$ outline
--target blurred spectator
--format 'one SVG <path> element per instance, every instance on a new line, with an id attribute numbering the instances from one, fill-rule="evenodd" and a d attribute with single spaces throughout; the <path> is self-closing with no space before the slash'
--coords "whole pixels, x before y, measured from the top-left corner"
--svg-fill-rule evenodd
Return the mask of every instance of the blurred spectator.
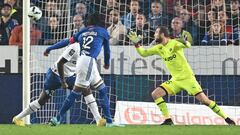
<path id="1" fill-rule="evenodd" d="M 116 8 L 118 8 L 119 4 L 116 0 L 106 0 L 107 2 L 107 6 L 106 4 L 107 8 L 111 9 Z"/>
<path id="2" fill-rule="evenodd" d="M 220 22 L 214 21 L 216 22 L 213 22 L 208 33 L 207 32 L 202 41 L 203 46 L 204 45 L 227 45 L 227 36 L 223 29 L 223 27 L 222 27 Z"/>
<path id="3" fill-rule="evenodd" d="M 202 40 L 205 34 L 205 31 L 209 31 L 208 26 L 210 26 L 209 21 L 206 21 L 207 16 L 206 11 L 206 7 L 202 5 L 198 7 L 197 10 L 197 14 L 196 18 L 197 17 L 194 21 L 194 22 L 197 26 L 199 28 L 199 32 L 198 36 L 199 42 Z"/>
<path id="4" fill-rule="evenodd" d="M 225 6 L 225 1 L 223 0 L 211 0 L 211 10 L 215 11 L 216 12 L 223 11 L 221 10 L 226 11 Z"/>
<path id="5" fill-rule="evenodd" d="M 16 26 L 18 25 L 18 24 L 17 20 L 11 18 L 11 13 L 12 9 L 11 5 L 7 4 L 4 4 L 1 9 L 1 16 L 2 14 L 0 21 L 0 45 L 8 45 L 10 36 L 11 34 L 12 29 Z"/>
<path id="6" fill-rule="evenodd" d="M 218 12 L 218 20 L 223 23 L 226 24 L 227 22 L 228 17 L 225 11 L 223 10 L 222 10 Z"/>
<path id="7" fill-rule="evenodd" d="M 4 0 L 4 3 L 6 3 L 12 6 L 12 9 L 11 14 L 12 18 L 16 19 L 20 25 L 21 23 L 22 25 L 22 18 L 23 14 L 22 5 L 22 1 L 20 0 Z"/>
<path id="8" fill-rule="evenodd" d="M 175 17 L 178 16 L 179 17 L 180 16 L 180 12 L 183 8 L 183 4 L 182 6 L 181 1 L 176 1 L 176 3 L 174 5 L 174 13 L 171 15 Z"/>
<path id="9" fill-rule="evenodd" d="M 85 19 L 87 16 L 87 8 L 85 4 L 83 3 L 77 3 L 75 9 L 75 16 L 77 14 L 82 16 L 84 20 L 85 20 Z"/>
<path id="10" fill-rule="evenodd" d="M 64 9 L 62 9 L 62 11 L 58 9 L 57 4 L 55 1 L 56 0 L 47 0 L 47 1 L 43 9 L 42 8 L 43 14 L 43 15 L 40 20 L 39 20 L 37 24 L 41 31 L 47 31 L 47 27 L 48 21 L 51 16 L 61 17 L 61 15 L 63 19 L 64 17 L 63 18 L 64 13 Z"/>
<path id="11" fill-rule="evenodd" d="M 58 9 L 57 4 L 55 0 L 48 0 L 45 6 L 46 14 L 47 17 L 54 16 L 58 16 L 58 17 L 62 16 L 63 12 L 63 11 Z"/>
<path id="12" fill-rule="evenodd" d="M 74 16 L 73 19 L 73 32 L 76 33 L 80 31 L 81 29 L 85 27 L 83 17 L 80 15 L 78 14 Z"/>
<path id="13" fill-rule="evenodd" d="M 163 10 L 162 5 L 159 1 L 155 0 L 153 2 L 152 0 L 151 7 L 151 12 L 148 17 L 150 25 L 151 28 L 155 30 L 159 25 L 161 25 L 168 26 L 171 19 L 170 15 L 168 16 L 167 17 L 164 13 L 163 15 Z"/>
<path id="14" fill-rule="evenodd" d="M 19 25 L 15 27 L 14 28 L 11 33 L 11 35 L 9 41 L 9 45 L 16 45 L 20 47 L 22 47 L 23 39 L 23 29 L 22 25 Z M 38 29 L 35 25 L 36 24 L 31 24 L 30 29 L 30 44 L 33 45 L 38 45 L 41 38 L 41 36 L 42 32 L 39 30 Z"/>
<path id="15" fill-rule="evenodd" d="M 179 16 L 179 11 L 184 7 L 182 6 L 191 5 L 191 4 L 190 2 L 194 0 L 161 0 L 159 1 L 163 4 L 164 12 L 165 12 L 169 15 L 171 15 L 175 17 L 175 16 Z"/>
<path id="16" fill-rule="evenodd" d="M 137 35 L 141 35 L 143 37 L 142 44 L 144 45 L 148 45 L 153 41 L 154 37 L 154 30 L 150 28 L 150 27 L 146 21 L 146 18 L 144 14 L 142 13 L 138 13 L 136 17 L 136 25 L 131 28 L 131 29 L 137 33 Z"/>
<path id="17" fill-rule="evenodd" d="M 121 23 L 120 18 L 120 14 L 118 10 L 113 9 L 113 10 L 110 11 L 109 20 L 109 21 L 111 24 L 107 29 L 110 35 L 110 45 L 123 45 L 123 41 L 124 42 L 127 31 L 124 25 Z"/>
<path id="18" fill-rule="evenodd" d="M 119 2 L 118 2 L 115 0 L 106 0 L 106 6 L 103 7 L 103 14 L 105 15 L 104 19 L 105 18 L 106 27 L 109 27 L 111 24 L 108 20 L 110 12 L 111 11 L 114 9 L 118 9 L 120 12 L 120 6 Z M 104 8 L 105 7 L 107 8 Z"/>
<path id="19" fill-rule="evenodd" d="M 231 0 L 230 5 L 230 9 L 231 13 L 230 11 L 228 15 L 229 16 L 228 20 L 228 24 L 231 24 L 233 30 L 232 39 L 233 39 L 232 43 L 236 45 L 239 45 L 239 37 L 240 39 L 239 35 L 240 37 L 239 31 L 240 33 L 240 21 L 239 6 L 240 8 L 239 1 L 237 0 Z"/>
<path id="20" fill-rule="evenodd" d="M 136 17 L 140 8 L 139 1 L 137 0 L 131 0 L 130 5 L 130 13 L 125 14 L 122 18 L 122 21 L 123 23 L 126 27 L 128 29 L 135 25 L 136 23 Z"/>
<path id="21" fill-rule="evenodd" d="M 182 29 L 183 27 L 183 22 L 181 18 L 177 17 L 175 17 L 172 21 L 171 26 L 172 30 L 172 34 L 173 38 L 175 38 L 179 40 L 183 40 L 185 36 L 186 38 L 187 36 L 187 40 L 192 44 L 193 43 L 191 34 L 189 32 Z"/>
<path id="22" fill-rule="evenodd" d="M 196 25 L 195 24 L 192 20 L 190 14 L 187 9 L 183 9 L 181 10 L 180 11 L 180 16 L 179 16 L 183 21 L 184 22 L 183 29 L 191 33 L 193 38 L 193 44 L 198 45 L 199 43 L 199 34 L 198 36 L 199 31 L 199 27 Z"/>
<path id="23" fill-rule="evenodd" d="M 49 18 L 47 31 L 44 31 L 43 36 L 43 44 L 46 45 L 51 45 L 55 43 L 59 40 L 64 38 L 63 34 L 61 33 L 62 31 L 60 30 L 59 21 L 57 17 L 55 16 L 53 16 Z"/>
<path id="24" fill-rule="evenodd" d="M 209 21 L 208 26 L 210 26 L 214 20 L 215 22 L 216 18 L 217 20 L 216 15 L 215 11 L 211 10 L 207 13 L 208 21 Z"/>

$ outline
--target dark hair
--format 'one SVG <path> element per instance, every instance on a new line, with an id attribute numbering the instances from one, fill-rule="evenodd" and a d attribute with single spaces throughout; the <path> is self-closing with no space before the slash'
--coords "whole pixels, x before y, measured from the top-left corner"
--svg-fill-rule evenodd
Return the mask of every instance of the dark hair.
<path id="1" fill-rule="evenodd" d="M 4 4 L 3 4 L 1 8 L 8 7 L 12 9 L 12 6 L 10 4 L 6 3 Z"/>
<path id="2" fill-rule="evenodd" d="M 162 5 L 162 3 L 158 0 L 152 0 L 151 3 L 151 4 L 154 3 L 158 3 Z"/>
<path id="3" fill-rule="evenodd" d="M 98 12 L 94 13 L 88 16 L 86 21 L 86 25 L 88 26 L 92 25 L 99 26 L 104 26 L 103 20 L 105 20 L 101 18 L 103 17 L 98 13 L 96 13 Z"/>
<path id="4" fill-rule="evenodd" d="M 170 37 L 170 33 L 167 27 L 165 26 L 158 26 L 157 28 L 161 29 L 160 30 L 160 34 L 163 33 L 165 37 Z"/>
<path id="5" fill-rule="evenodd" d="M 132 0 L 129 2 L 138 2 L 139 4 L 139 0 Z"/>

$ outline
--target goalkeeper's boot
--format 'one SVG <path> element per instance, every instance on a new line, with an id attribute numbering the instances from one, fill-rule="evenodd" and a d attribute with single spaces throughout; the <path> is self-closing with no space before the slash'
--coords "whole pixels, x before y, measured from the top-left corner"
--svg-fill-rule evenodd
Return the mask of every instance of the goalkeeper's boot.
<path id="1" fill-rule="evenodd" d="M 167 118 L 169 119 L 165 119 L 165 121 L 160 125 L 174 125 L 174 124 L 171 118 Z"/>
<path id="2" fill-rule="evenodd" d="M 228 123 L 228 125 L 236 125 L 236 124 L 233 120 L 228 117 L 225 119 L 226 123 Z"/>
<path id="3" fill-rule="evenodd" d="M 119 124 L 114 122 L 112 123 L 106 123 L 106 127 L 125 127 L 125 125 L 121 124 Z"/>
<path id="4" fill-rule="evenodd" d="M 18 126 L 25 126 L 25 124 L 23 120 L 21 119 L 16 119 L 16 115 L 14 118 L 13 116 L 12 123 Z"/>
<path id="5" fill-rule="evenodd" d="M 56 117 L 55 117 L 51 118 L 51 119 L 49 123 L 49 125 L 54 126 L 56 126 L 60 124 L 60 120 L 59 122 Z"/>
<path id="6" fill-rule="evenodd" d="M 98 127 L 102 127 L 106 125 L 106 119 L 102 118 L 100 120 L 96 122 L 96 124 Z"/>

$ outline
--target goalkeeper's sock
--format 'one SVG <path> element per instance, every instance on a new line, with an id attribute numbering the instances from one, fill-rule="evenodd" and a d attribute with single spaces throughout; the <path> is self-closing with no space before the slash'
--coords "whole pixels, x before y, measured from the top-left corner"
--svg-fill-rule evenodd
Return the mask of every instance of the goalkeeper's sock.
<path id="1" fill-rule="evenodd" d="M 85 101 L 87 105 L 90 109 L 94 117 L 94 118 L 96 121 L 97 123 L 101 118 L 101 117 L 99 113 L 98 107 L 95 99 L 93 96 L 93 94 L 91 94 L 89 95 L 84 97 Z"/>
<path id="2" fill-rule="evenodd" d="M 74 103 L 76 98 L 78 98 L 80 95 L 80 93 L 73 90 L 68 96 L 65 100 L 62 106 L 58 115 L 57 116 L 57 120 L 60 121 L 61 121 L 61 117 L 62 119 L 64 115 Z"/>
<path id="3" fill-rule="evenodd" d="M 169 112 L 167 107 L 166 103 L 162 97 L 161 97 L 157 99 L 156 98 L 155 102 L 160 109 L 162 113 L 165 118 L 166 119 L 170 118 Z"/>
<path id="4" fill-rule="evenodd" d="M 14 118 L 18 119 L 21 119 L 26 116 L 38 110 L 41 106 L 38 101 L 39 100 L 34 100 L 34 101 L 30 103 L 28 107 L 26 108 Z"/>
<path id="5" fill-rule="evenodd" d="M 220 116 L 225 119 L 228 117 L 217 104 L 213 101 L 211 101 L 209 105 L 209 109 L 210 107 L 214 112 Z"/>
<path id="6" fill-rule="evenodd" d="M 107 87 L 106 89 L 105 84 L 103 84 L 100 89 L 99 92 L 100 103 L 103 110 L 104 115 L 106 119 L 107 123 L 112 123 L 112 119 L 110 109 L 109 99 L 107 95 Z"/>

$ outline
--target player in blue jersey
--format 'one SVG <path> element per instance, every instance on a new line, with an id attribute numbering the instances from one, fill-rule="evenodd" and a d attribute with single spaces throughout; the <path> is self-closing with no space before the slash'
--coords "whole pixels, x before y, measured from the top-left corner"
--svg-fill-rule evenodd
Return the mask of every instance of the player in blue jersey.
<path id="1" fill-rule="evenodd" d="M 97 64 L 96 60 L 103 46 L 104 49 L 104 68 L 107 69 L 109 68 L 110 60 L 110 53 L 109 40 L 110 36 L 105 28 L 101 27 L 101 19 L 98 13 L 94 13 L 88 17 L 87 23 L 87 27 L 83 29 L 68 39 L 63 40 L 48 48 L 45 53 L 46 54 L 50 53 L 51 50 L 57 49 L 66 46 L 70 43 L 79 42 L 81 50 L 80 53 L 80 57 L 78 58 L 76 72 L 77 77 L 76 78 L 75 85 L 71 93 L 64 102 L 59 114 L 51 119 L 52 126 L 57 124 L 61 118 L 66 112 L 73 104 L 75 100 L 80 94 L 82 92 L 88 91 L 90 88 L 90 86 L 99 91 L 100 104 L 103 109 L 103 112 L 107 122 L 106 125 L 107 127 L 122 126 L 112 121 L 112 117 L 110 111 L 110 107 L 109 100 L 107 94 L 107 90 L 105 84 L 100 75 L 97 68 Z"/>
<path id="2" fill-rule="evenodd" d="M 23 111 L 13 118 L 13 123 L 20 126 L 25 126 L 25 124 L 22 119 L 24 117 L 36 111 L 42 106 L 50 99 L 52 95 L 55 90 L 61 88 L 61 86 L 65 89 L 72 89 L 74 85 L 76 77 L 75 74 L 76 66 L 76 62 L 79 56 L 80 50 L 79 43 L 75 43 L 75 44 L 70 45 L 62 54 L 52 67 L 50 68 L 46 74 L 44 85 L 44 89 L 41 93 L 38 99 L 37 99 L 30 103 L 28 107 L 23 110 Z M 83 94 L 84 98 L 94 117 L 94 118 L 97 122 L 97 126 L 105 126 L 106 122 L 106 120 L 101 118 L 99 111 L 98 112 L 98 107 L 94 97 L 90 90 L 86 91 L 84 91 Z"/>

